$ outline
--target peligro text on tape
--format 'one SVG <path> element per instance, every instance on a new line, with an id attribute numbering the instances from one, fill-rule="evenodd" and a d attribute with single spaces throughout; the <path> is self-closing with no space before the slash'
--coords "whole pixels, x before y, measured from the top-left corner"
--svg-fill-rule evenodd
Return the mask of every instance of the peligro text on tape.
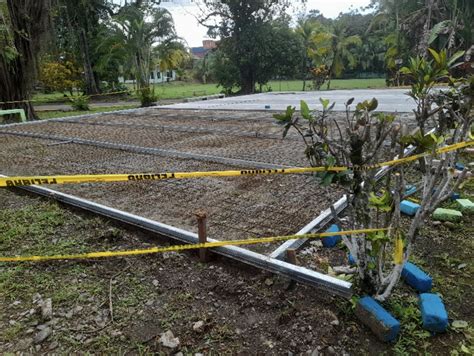
<path id="1" fill-rule="evenodd" d="M 322 238 L 332 236 L 342 236 L 372 233 L 391 230 L 388 228 L 379 228 L 377 229 L 369 229 L 351 230 L 336 232 L 330 232 L 299 235 L 293 235 L 269 237 L 244 239 L 240 240 L 220 241 L 196 244 L 177 245 L 166 247 L 157 247 L 146 249 L 141 249 L 122 251 L 113 251 L 95 252 L 80 254 L 72 254 L 41 256 L 26 256 L 0 257 L 0 262 L 37 262 L 57 260 L 87 259 L 96 258 L 122 257 L 152 254 L 190 250 L 228 246 L 248 245 L 266 243 L 278 242 L 296 239 L 311 239 Z"/>
<path id="2" fill-rule="evenodd" d="M 297 168 L 275 169 L 256 169 L 240 170 L 218 171 L 196 172 L 153 173 L 123 174 L 80 175 L 37 176 L 20 176 L 4 178 L 0 178 L 0 187 L 8 187 L 34 185 L 63 184 L 72 184 L 102 182 L 147 181 L 152 181 L 170 179 L 184 179 L 210 177 L 230 177 L 281 174 L 297 174 L 321 172 L 327 171 L 332 172 L 341 172 L 351 170 L 364 170 L 377 169 L 386 166 L 393 166 L 408 163 L 430 155 L 444 153 L 451 151 L 458 150 L 469 146 L 474 145 L 474 141 L 467 141 L 447 146 L 435 150 L 372 165 L 356 167 L 309 167 Z"/>

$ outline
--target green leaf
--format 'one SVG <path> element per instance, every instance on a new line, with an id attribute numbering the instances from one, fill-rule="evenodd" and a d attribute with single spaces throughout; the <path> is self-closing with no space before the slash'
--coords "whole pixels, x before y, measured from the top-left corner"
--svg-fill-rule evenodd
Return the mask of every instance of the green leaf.
<path id="1" fill-rule="evenodd" d="M 329 155 L 326 159 L 326 165 L 327 167 L 331 167 L 335 165 L 336 161 L 335 157 L 334 157 L 331 155 Z"/>
<path id="2" fill-rule="evenodd" d="M 431 48 L 428 49 L 428 50 L 436 62 L 436 63 L 440 64 L 441 60 L 440 55 L 437 51 Z"/>
<path id="3" fill-rule="evenodd" d="M 448 67 L 452 67 L 458 59 L 464 55 L 465 53 L 465 51 L 458 51 L 452 56 L 451 57 L 448 62 Z"/>
<path id="4" fill-rule="evenodd" d="M 321 184 L 323 187 L 328 186 L 332 183 L 333 179 L 335 176 L 335 174 L 333 173 L 326 172 L 326 173 L 322 180 Z"/>
<path id="5" fill-rule="evenodd" d="M 303 100 L 301 100 L 300 105 L 302 117 L 307 120 L 311 120 L 311 115 L 309 107 L 307 103 Z"/>
<path id="6" fill-rule="evenodd" d="M 328 100 L 330 99 L 323 99 L 321 98 L 319 99 L 323 107 L 323 109 L 327 109 L 328 106 L 330 101 Z"/>

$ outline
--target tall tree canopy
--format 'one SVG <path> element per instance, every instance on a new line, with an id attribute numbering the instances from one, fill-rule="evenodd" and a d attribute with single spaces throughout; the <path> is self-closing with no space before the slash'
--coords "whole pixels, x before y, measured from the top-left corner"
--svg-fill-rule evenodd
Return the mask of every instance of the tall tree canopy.
<path id="1" fill-rule="evenodd" d="M 96 54 L 97 48 L 100 44 L 99 39 L 103 39 L 100 35 L 103 30 L 104 25 L 110 18 L 116 5 L 107 0 L 58 0 L 57 5 L 54 9 L 55 36 L 56 56 L 55 60 L 59 60 L 63 58 L 73 58 L 76 63 L 80 63 L 83 69 L 84 77 L 84 91 L 88 94 L 96 94 L 100 92 L 99 79 L 96 66 L 100 59 Z"/>
<path id="2" fill-rule="evenodd" d="M 271 29 L 271 22 L 282 14 L 288 5 L 288 1 L 276 0 L 257 0 L 251 1 L 229 0 L 216 1 L 210 0 L 203 0 L 207 10 L 201 17 L 201 23 L 208 27 L 210 34 L 221 36 L 220 50 L 223 52 L 221 56 L 223 61 L 229 65 L 229 71 L 239 75 L 230 82 L 226 73 L 226 80 L 220 80 L 220 84 L 227 86 L 232 82 L 239 88 L 241 93 L 254 93 L 256 83 L 265 84 L 273 75 L 270 69 L 273 64 L 272 58 L 276 50 L 273 46 L 277 45 L 272 39 L 274 33 Z"/>

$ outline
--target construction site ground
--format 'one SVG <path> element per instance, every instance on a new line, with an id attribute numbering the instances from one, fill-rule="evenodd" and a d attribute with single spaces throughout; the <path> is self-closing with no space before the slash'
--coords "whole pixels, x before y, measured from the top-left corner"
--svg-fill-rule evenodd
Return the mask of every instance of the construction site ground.
<path id="1" fill-rule="evenodd" d="M 426 351 L 437 355 L 469 347 L 472 337 L 471 326 L 433 337 L 421 330 L 416 295 L 403 285 L 388 305 L 403 322 L 401 337 L 395 345 L 382 344 L 352 316 L 353 303 L 306 286 L 292 285 L 287 281 L 232 261 L 216 257 L 205 265 L 192 253 L 168 253 L 162 255 L 94 261 L 75 261 L 32 264 L 0 264 L 0 352 L 114 353 L 137 354 L 156 352 L 167 354 L 184 353 L 296 354 L 309 352 L 315 354 L 400 354 Z M 27 175 L 193 171 L 251 168 L 226 163 L 213 157 L 289 166 L 306 166 L 302 143 L 294 135 L 281 141 L 281 127 L 277 126 L 269 113 L 156 109 L 14 126 L 0 128 L 0 174 Z M 124 183 L 95 183 L 52 187 L 58 190 L 195 232 L 197 228 L 195 213 L 202 209 L 208 214 L 209 237 L 224 240 L 295 233 L 341 196 L 342 192 L 337 186 L 321 187 L 312 176 L 261 176 L 249 178 L 205 178 L 194 180 Z M 2 189 L 0 193 L 1 255 L 69 253 L 149 247 L 173 242 L 17 191 Z M 452 226 L 434 226 L 428 221 L 417 243 L 416 261 L 435 277 L 435 289 L 442 294 L 452 319 L 473 322 L 471 276 L 472 225 L 466 222 Z M 169 329 L 180 341 L 175 349 L 163 346 L 160 337 Z M 52 299 L 52 317 L 46 320 L 38 310 L 39 300 Z M 278 246 L 259 245 L 250 248 L 267 254 Z M 119 145 L 107 148 L 100 145 L 77 143 L 77 139 Z M 136 147 L 166 150 L 166 155 L 151 152 L 139 153 Z M 464 194 L 473 195 L 473 187 L 467 183 Z M 309 258 L 320 263 L 317 248 Z M 334 252 L 340 256 L 346 253 L 341 245 Z M 200 155 L 187 157 L 181 153 Z"/>

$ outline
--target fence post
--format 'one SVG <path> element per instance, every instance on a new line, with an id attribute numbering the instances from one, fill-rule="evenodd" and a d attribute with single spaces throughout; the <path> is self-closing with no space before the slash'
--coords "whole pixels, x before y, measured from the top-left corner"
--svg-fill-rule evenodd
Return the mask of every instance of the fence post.
<path id="1" fill-rule="evenodd" d="M 194 215 L 196 215 L 198 223 L 198 233 L 199 243 L 206 243 L 207 241 L 207 217 L 205 212 L 198 212 Z M 208 262 L 209 260 L 209 253 L 208 249 L 204 248 L 200 248 L 202 249 L 199 249 L 199 257 L 201 262 Z"/>

